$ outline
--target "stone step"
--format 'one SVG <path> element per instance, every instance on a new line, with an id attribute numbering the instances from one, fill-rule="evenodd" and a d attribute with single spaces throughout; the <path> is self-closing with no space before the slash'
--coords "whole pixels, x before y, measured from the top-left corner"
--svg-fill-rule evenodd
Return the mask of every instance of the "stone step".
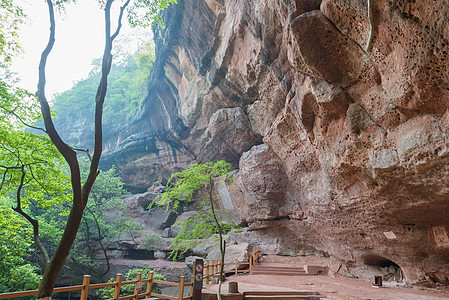
<path id="1" fill-rule="evenodd" d="M 295 295 L 319 295 L 319 292 L 310 290 L 288 290 L 286 291 L 248 291 L 244 292 L 245 296 L 248 295 Z"/>
<path id="2" fill-rule="evenodd" d="M 259 300 L 286 300 L 301 299 L 314 300 L 318 300 L 322 298 L 321 296 L 311 295 L 301 295 L 293 296 L 295 295 L 281 296 L 277 296 L 274 295 L 270 296 L 245 296 L 244 299 Z"/>
<path id="3" fill-rule="evenodd" d="M 292 276 L 307 275 L 307 274 L 303 267 L 299 267 L 281 266 L 277 265 L 273 266 L 267 265 L 258 265 L 253 267 L 252 274 L 255 275 L 269 275 L 288 276 Z"/>
<path id="4" fill-rule="evenodd" d="M 313 300 L 322 298 L 318 292 L 310 291 L 274 291 L 270 292 L 266 291 L 252 291 L 244 293 L 244 299 L 249 299 L 254 300 L 258 299 L 265 300 L 279 300 L 286 299 L 284 300 L 301 299 L 308 299 Z"/>
<path id="5" fill-rule="evenodd" d="M 256 266 L 258 267 L 253 267 L 253 270 L 268 271 L 290 271 L 297 272 L 295 271 L 302 272 L 306 272 L 304 268 L 300 267 L 296 268 L 292 267 L 279 267 L 261 266 Z"/>
<path id="6" fill-rule="evenodd" d="M 308 275 L 307 273 L 303 272 L 280 272 L 282 271 L 277 272 L 267 271 L 254 271 L 253 270 L 252 275 L 267 275 L 284 276 L 301 276 Z"/>

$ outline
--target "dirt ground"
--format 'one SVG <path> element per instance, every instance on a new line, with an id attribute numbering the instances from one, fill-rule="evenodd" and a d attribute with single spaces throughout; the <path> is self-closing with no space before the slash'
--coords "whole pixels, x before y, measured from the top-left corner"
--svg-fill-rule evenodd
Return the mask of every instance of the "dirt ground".
<path id="1" fill-rule="evenodd" d="M 323 275 L 319 276 L 313 276 L 309 275 L 301 276 L 287 276 L 255 275 L 240 274 L 236 276 L 227 277 L 227 282 L 234 281 L 239 282 L 239 292 L 254 290 L 265 290 L 269 291 L 278 290 L 290 290 L 288 289 L 316 291 L 328 299 L 349 300 L 353 299 L 376 300 L 388 300 L 405 299 L 410 300 L 431 299 L 449 299 L 449 291 L 445 290 L 432 289 L 414 286 L 412 287 L 388 286 L 388 281 L 383 288 L 376 288 L 372 287 L 372 283 L 344 277 L 335 277 Z M 323 257 L 318 257 L 311 256 L 307 257 L 265 257 L 263 262 L 278 263 L 286 263 L 292 265 L 303 265 L 305 264 L 326 265 L 327 259 Z M 212 291 L 216 289 L 216 285 L 206 285 L 204 289 Z M 225 282 L 223 286 L 223 292 L 227 292 L 227 283 Z"/>

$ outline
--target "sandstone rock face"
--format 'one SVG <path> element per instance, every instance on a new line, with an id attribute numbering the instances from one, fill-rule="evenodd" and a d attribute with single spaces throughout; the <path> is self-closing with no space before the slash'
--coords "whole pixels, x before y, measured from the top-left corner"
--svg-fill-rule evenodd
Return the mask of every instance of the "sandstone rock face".
<path id="1" fill-rule="evenodd" d="M 372 1 L 373 29 L 372 49 L 364 51 L 371 30 L 366 0 L 325 0 L 321 1 L 289 0 L 236 0 L 220 1 L 191 0 L 182 2 L 166 11 L 166 29 L 156 29 L 157 61 L 148 87 L 150 91 L 141 112 L 132 124 L 115 139 L 107 141 L 105 163 L 117 163 L 128 185 L 145 190 L 157 179 L 166 179 L 168 174 L 191 162 L 224 159 L 230 160 L 239 171 L 228 188 L 233 207 L 231 211 L 250 232 L 248 239 L 269 246 L 270 251 L 280 253 L 290 249 L 311 247 L 325 252 L 345 266 L 348 273 L 357 274 L 357 268 L 365 265 L 382 267 L 395 263 L 404 271 L 406 282 L 414 282 L 426 276 L 447 283 L 449 276 L 447 253 L 449 249 L 449 188 L 445 179 L 449 173 L 449 78 L 448 74 L 449 32 L 448 6 L 442 1 Z"/>

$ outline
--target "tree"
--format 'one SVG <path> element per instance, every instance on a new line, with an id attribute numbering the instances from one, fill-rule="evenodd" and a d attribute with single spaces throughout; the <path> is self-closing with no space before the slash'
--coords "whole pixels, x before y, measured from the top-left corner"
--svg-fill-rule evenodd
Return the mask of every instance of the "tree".
<path id="1" fill-rule="evenodd" d="M 216 199 L 213 192 L 216 178 L 226 176 L 231 169 L 231 165 L 224 161 L 218 161 L 215 163 L 210 162 L 203 164 L 195 164 L 188 166 L 186 170 L 173 174 L 169 180 L 166 189 L 163 194 L 157 197 L 154 202 L 162 206 L 166 206 L 173 205 L 174 211 L 178 210 L 182 202 L 193 202 L 195 192 L 200 191 L 206 188 L 208 190 L 201 199 L 199 207 L 198 216 L 185 222 L 174 224 L 181 227 L 181 232 L 176 236 L 172 245 L 175 251 L 185 251 L 194 245 L 198 244 L 197 239 L 202 239 L 210 236 L 216 230 L 218 230 L 221 258 L 219 281 L 217 292 L 218 299 L 221 300 L 221 287 L 224 270 L 224 262 L 226 247 L 226 242 L 223 238 L 224 230 L 230 227 L 220 220 L 219 213 L 216 209 L 214 203 Z"/>
<path id="2" fill-rule="evenodd" d="M 37 299 L 51 299 L 52 292 L 57 278 L 68 256 L 82 219 L 92 187 L 99 173 L 98 167 L 102 151 L 102 124 L 103 106 L 106 94 L 108 82 L 108 77 L 112 64 L 112 46 L 113 42 L 120 32 L 125 11 L 129 8 L 128 16 L 133 25 L 146 25 L 157 17 L 159 10 L 166 7 L 176 0 L 127 0 L 119 1 L 122 5 L 117 20 L 117 24 L 114 31 L 111 24 L 111 10 L 114 0 L 100 0 L 105 12 L 105 46 L 102 59 L 101 77 L 95 98 L 94 143 L 94 149 L 91 158 L 88 176 L 82 183 L 81 179 L 80 168 L 77 157 L 77 149 L 72 148 L 64 142 L 55 128 L 52 117 L 50 106 L 47 100 L 45 91 L 46 79 L 45 71 L 47 60 L 55 42 L 55 32 L 56 28 L 54 4 L 52 0 L 46 0 L 49 13 L 50 29 L 49 39 L 46 47 L 42 53 L 39 66 L 39 77 L 37 94 L 45 127 L 45 132 L 69 166 L 72 195 L 72 204 L 65 228 L 61 239 L 53 257 L 46 264 L 46 268 L 37 295 Z M 60 6 L 71 1 L 67 0 L 56 0 L 55 5 Z"/>
<path id="3" fill-rule="evenodd" d="M 95 96 L 94 147 L 93 156 L 86 150 L 73 148 L 62 140 L 53 123 L 52 114 L 45 92 L 46 79 L 45 74 L 46 63 L 55 42 L 55 7 L 60 8 L 74 0 L 46 0 L 49 13 L 50 29 L 49 40 L 40 60 L 37 97 L 40 107 L 40 112 L 44 121 L 45 130 L 31 125 L 36 117 L 35 98 L 32 94 L 8 84 L 7 80 L 12 81 L 5 67 L 12 55 L 18 51 L 17 34 L 17 25 L 23 18 L 22 10 L 10 0 L 5 0 L 0 3 L 1 16 L 0 33 L 0 55 L 2 55 L 2 69 L 5 73 L 0 80 L 1 111 L 0 120 L 2 124 L 0 139 L 3 151 L 0 155 L 7 154 L 2 161 L 2 177 L 0 187 L 3 193 L 16 186 L 16 205 L 14 209 L 24 217 L 33 225 L 34 239 L 45 261 L 45 270 L 36 299 L 50 299 L 58 275 L 62 268 L 77 234 L 92 187 L 99 173 L 98 168 L 102 150 L 102 122 L 103 106 L 107 89 L 108 77 L 112 63 L 112 42 L 119 35 L 124 14 L 128 8 L 129 21 L 134 25 L 147 25 L 154 20 L 159 20 L 157 13 L 177 0 L 98 0 L 105 12 L 105 31 L 106 41 L 101 66 L 100 82 Z M 43 199 L 42 206 L 63 201 L 64 197 L 58 192 L 53 191 L 52 181 L 63 177 L 53 175 L 52 170 L 57 170 L 58 159 L 66 161 L 70 169 L 71 206 L 66 225 L 61 238 L 53 256 L 49 257 L 39 239 L 39 221 L 30 216 L 26 209 L 27 200 L 35 198 Z M 82 182 L 77 155 L 77 151 L 86 151 L 91 159 L 87 178 Z M 114 32 L 111 29 L 111 8 L 114 2 L 122 3 Z M 48 137 L 35 135 L 18 129 L 22 124 L 45 133 Z M 40 168 L 49 172 L 36 172 Z M 26 186 L 26 196 L 22 199 L 25 191 Z"/>

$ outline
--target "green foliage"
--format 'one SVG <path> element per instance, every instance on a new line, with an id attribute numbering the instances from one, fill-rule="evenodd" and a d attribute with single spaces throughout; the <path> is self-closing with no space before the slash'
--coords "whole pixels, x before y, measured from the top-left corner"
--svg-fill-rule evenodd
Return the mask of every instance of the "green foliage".
<path id="1" fill-rule="evenodd" d="M 115 219 L 115 235 L 119 241 L 123 235 L 127 233 L 128 233 L 132 236 L 131 237 L 133 240 L 139 236 L 140 236 L 140 231 L 145 228 L 142 224 L 135 222 L 133 218 L 130 217 L 120 216 L 119 217 Z"/>
<path id="2" fill-rule="evenodd" d="M 25 16 L 21 7 L 17 5 L 17 1 L 7 0 L 1 0 L 0 3 L 0 64 L 10 64 L 12 57 L 20 51 L 20 46 L 18 40 L 18 26 L 25 20 Z"/>
<path id="3" fill-rule="evenodd" d="M 171 246 L 173 250 L 170 255 L 171 258 L 176 260 L 178 257 L 182 256 L 190 249 L 201 244 L 208 238 L 216 233 L 225 233 L 238 226 L 233 222 L 229 213 L 221 211 L 215 211 L 213 207 L 216 198 L 211 194 L 205 193 L 200 201 L 198 213 L 195 217 L 185 220 L 180 220 L 173 225 L 180 228 L 180 232 L 174 239 Z M 211 188 L 210 186 L 219 177 L 225 177 L 231 169 L 231 165 L 224 161 L 218 161 L 215 163 L 210 162 L 203 164 L 195 164 L 188 166 L 186 170 L 173 174 L 170 178 L 164 193 L 156 198 L 154 202 L 158 205 L 166 205 L 168 210 L 169 205 L 173 205 L 173 209 L 177 211 L 182 201 L 192 202 L 194 199 L 195 192 L 202 190 L 206 187 Z"/>
<path id="4" fill-rule="evenodd" d="M 168 257 L 174 260 L 177 260 L 185 255 L 192 248 L 203 245 L 207 240 L 209 238 L 215 234 L 219 234 L 219 230 L 213 216 L 210 211 L 210 207 L 207 206 L 200 209 L 195 217 L 185 220 L 179 220 L 172 226 L 176 226 L 181 229 L 178 235 L 173 240 L 171 245 L 172 251 Z M 239 230 L 238 226 L 233 222 L 232 218 L 228 212 L 218 211 L 216 213 L 219 220 L 221 220 L 220 225 L 222 228 L 222 233 L 225 234 L 229 233 L 233 229 Z"/>
<path id="5" fill-rule="evenodd" d="M 58 203 L 63 203 L 71 200 L 70 193 L 69 177 L 64 174 L 60 166 L 62 165 L 62 157 L 54 146 L 50 141 L 48 137 L 18 130 L 9 132 L 5 130 L 0 129 L 0 169 L 2 173 L 0 179 L 0 195 L 4 195 L 9 192 L 15 191 L 19 185 L 21 179 L 22 171 L 26 172 L 24 183 L 26 190 L 22 195 L 23 205 L 27 205 L 30 199 L 37 201 L 41 207 L 49 207 Z"/>
<path id="6" fill-rule="evenodd" d="M 40 118 L 40 109 L 36 97 L 30 92 L 7 83 L 3 81 L 0 81 L 0 122 L 2 129 L 10 131 L 24 128 L 23 122 L 30 124 L 34 123 L 38 119 Z"/>
<path id="7" fill-rule="evenodd" d="M 165 280 L 165 276 L 154 272 L 154 270 L 148 268 L 142 269 L 144 268 L 135 268 L 130 270 L 126 273 L 125 278 L 121 281 L 129 281 L 136 280 L 137 276 L 137 272 L 142 274 L 142 279 L 148 279 L 149 273 L 153 271 L 153 279 L 158 280 Z M 108 288 L 104 288 L 99 290 L 100 294 L 103 298 L 108 299 L 113 298 L 114 292 L 113 286 Z M 133 294 L 134 290 L 134 285 L 125 285 L 127 286 L 122 286 L 121 291 L 121 296 L 129 295 Z M 161 291 L 156 284 L 153 283 L 152 288 L 152 292 L 157 293 L 161 293 Z M 146 290 L 147 286 L 147 282 L 142 285 L 142 290 Z M 111 278 L 108 282 L 109 283 L 115 282 L 115 278 Z"/>
<path id="8" fill-rule="evenodd" d="M 193 200 L 194 193 L 209 184 L 210 178 L 214 178 L 226 175 L 231 169 L 231 165 L 224 161 L 218 161 L 215 163 L 210 162 L 203 164 L 193 164 L 188 166 L 186 170 L 172 174 L 169 180 L 166 188 L 163 194 L 157 197 L 154 202 L 161 206 L 166 205 L 168 209 L 168 205 L 173 204 L 173 208 L 176 212 L 181 202 L 181 201 L 192 202 Z M 208 198 L 203 198 L 202 202 L 204 205 L 208 205 Z"/>
<path id="9" fill-rule="evenodd" d="M 19 291 L 34 290 L 38 288 L 39 283 L 40 279 L 40 275 L 36 273 L 37 268 L 29 263 L 28 264 L 17 266 L 11 270 L 10 280 L 14 285 L 15 288 L 9 289 L 9 291 Z"/>
<path id="10" fill-rule="evenodd" d="M 164 240 L 161 236 L 160 234 L 154 233 L 150 233 L 145 236 L 141 244 L 145 249 L 150 250 L 154 250 L 164 245 Z"/>
<path id="11" fill-rule="evenodd" d="M 177 0 L 136 0 L 130 8 L 128 12 L 128 20 L 132 27 L 141 26 L 146 27 L 150 25 L 158 24 L 160 26 L 164 27 L 164 23 L 163 23 L 159 12 L 166 8 L 172 3 L 177 3 Z"/>
<path id="12" fill-rule="evenodd" d="M 107 130 L 111 130 L 123 127 L 126 124 L 136 115 L 145 96 L 147 81 L 151 71 L 155 59 L 154 48 L 153 44 L 146 44 L 142 50 L 127 58 L 123 64 L 113 64 L 108 80 L 108 90 L 105 102 L 103 120 L 104 126 Z M 97 90 L 97 86 L 101 76 L 101 60 L 94 60 L 92 70 L 87 78 L 76 83 L 73 88 L 57 96 L 54 101 L 54 110 L 58 117 L 56 123 L 62 126 L 73 125 L 73 120 L 77 120 L 78 123 L 91 124 L 94 117 L 95 97 Z M 77 107 L 76 111 L 72 107 Z M 85 128 L 90 129 L 87 125 Z M 66 130 L 70 131 L 70 127 Z"/>
<path id="13" fill-rule="evenodd" d="M 0 188 L 0 195 L 15 191 L 19 185 L 23 170 L 26 174 L 24 181 L 26 192 L 22 194 L 24 205 L 28 204 L 29 199 L 34 199 L 43 207 L 48 207 L 57 203 L 65 202 L 70 200 L 70 194 L 66 192 L 70 188 L 68 177 L 63 174 L 61 167 L 63 161 L 62 157 L 47 136 L 25 131 L 25 124 L 33 124 L 40 116 L 40 110 L 35 96 L 26 90 L 14 87 L 0 80 Z"/>
<path id="14" fill-rule="evenodd" d="M 32 232 L 31 227 L 26 220 L 13 212 L 11 208 L 12 201 L 0 196 L 0 293 L 10 291 L 18 291 L 37 288 L 39 281 L 39 276 L 34 272 L 36 268 L 29 264 L 25 264 L 24 256 L 26 257 L 32 243 Z"/>
<path id="15" fill-rule="evenodd" d="M 127 193 L 116 173 L 116 168 L 112 168 L 108 170 L 100 172 L 92 188 L 80 228 L 75 242 L 72 248 L 70 256 L 70 260 L 73 264 L 72 269 L 76 269 L 76 275 L 91 274 L 95 280 L 100 280 L 106 271 L 94 259 L 95 255 L 100 251 L 104 253 L 100 244 L 104 240 L 111 242 L 116 239 L 119 233 L 124 233 L 131 228 L 135 228 L 140 225 L 130 218 L 123 225 L 121 218 L 117 219 L 110 223 L 106 219 L 105 212 L 109 210 L 124 211 L 126 207 L 119 197 Z M 41 236 L 42 241 L 44 242 L 50 254 L 54 253 L 62 235 L 68 212 L 70 206 L 66 203 L 60 203 L 51 207 L 42 208 L 32 201 L 30 208 L 33 216 L 39 220 Z M 89 162 L 85 159 L 79 159 L 82 178 L 86 177 L 89 169 Z M 66 175 L 69 172 L 66 167 L 64 171 Z"/>

